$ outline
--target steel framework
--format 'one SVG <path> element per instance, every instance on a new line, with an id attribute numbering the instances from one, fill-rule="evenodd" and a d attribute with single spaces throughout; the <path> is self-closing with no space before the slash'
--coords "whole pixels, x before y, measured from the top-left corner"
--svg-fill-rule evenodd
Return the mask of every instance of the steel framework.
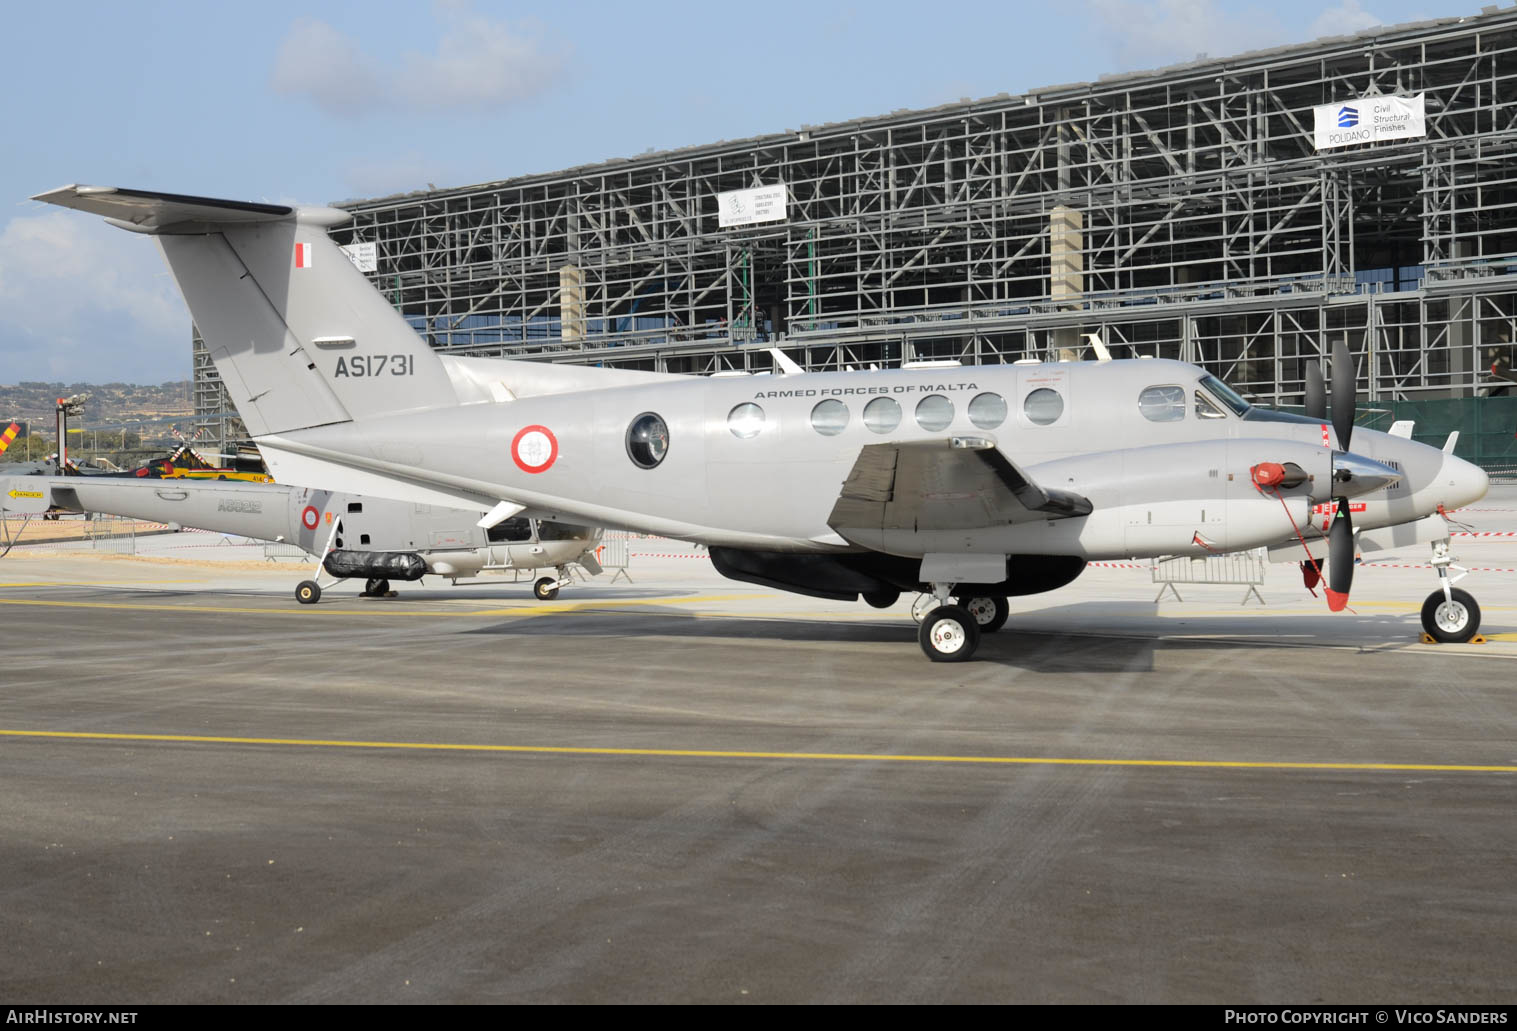
<path id="1" fill-rule="evenodd" d="M 1468 395 L 1480 388 L 1493 352 L 1517 337 L 1517 11 L 1486 8 L 1484 14 L 1404 25 L 1230 58 L 663 153 L 474 186 L 343 203 L 355 216 L 336 241 L 377 243 L 375 283 L 433 346 L 468 353 L 697 372 L 770 369 L 770 345 L 815 369 L 952 358 L 977 364 L 1067 354 L 1085 333 L 1099 333 L 1115 353 L 1170 356 L 1200 363 L 1268 403 L 1291 403 L 1301 395 L 1305 364 L 1343 337 L 1360 359 L 1360 388 L 1369 400 Z M 1427 137 L 1315 150 L 1312 107 L 1385 93 L 1426 95 Z M 782 183 L 788 188 L 788 219 L 741 229 L 718 226 L 717 193 Z M 1064 219 L 1074 236 L 1049 232 Z"/>

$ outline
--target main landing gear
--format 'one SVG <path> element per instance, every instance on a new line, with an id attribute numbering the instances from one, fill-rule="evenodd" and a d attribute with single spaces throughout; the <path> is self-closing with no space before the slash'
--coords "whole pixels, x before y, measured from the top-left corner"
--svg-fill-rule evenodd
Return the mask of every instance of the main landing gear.
<path id="1" fill-rule="evenodd" d="M 1439 575 L 1440 587 L 1427 597 L 1421 609 L 1421 623 L 1426 634 L 1438 643 L 1465 643 L 1473 639 L 1478 631 L 1481 620 L 1480 610 L 1473 597 L 1467 592 L 1452 586 L 1468 574 L 1468 569 L 1453 564 L 1450 552 L 1450 540 L 1446 538 L 1433 542 L 1431 564 Z M 1459 570 L 1459 575 L 1450 577 L 1449 568 Z"/>
<path id="2" fill-rule="evenodd" d="M 572 577 L 567 566 L 556 567 L 557 578 L 544 576 L 536 580 L 533 586 L 533 593 L 538 600 L 547 601 L 553 600 L 558 596 L 560 588 L 572 583 Z"/>
<path id="3" fill-rule="evenodd" d="M 972 658 L 978 647 L 982 635 L 995 632 L 1005 626 L 1009 613 L 1009 604 L 1005 596 L 968 596 L 950 597 L 954 585 L 934 584 L 932 593 L 922 595 L 913 606 L 913 617 L 920 622 L 918 637 L 920 646 L 929 659 L 936 662 L 963 662 Z"/>
<path id="4" fill-rule="evenodd" d="M 316 580 L 305 580 L 298 584 L 295 591 L 296 600 L 301 604 L 313 605 L 318 603 L 322 595 L 322 588 Z M 387 598 L 396 596 L 396 592 L 392 591 L 388 580 L 381 578 L 371 578 L 366 581 L 365 587 L 359 596 L 366 597 Z"/>

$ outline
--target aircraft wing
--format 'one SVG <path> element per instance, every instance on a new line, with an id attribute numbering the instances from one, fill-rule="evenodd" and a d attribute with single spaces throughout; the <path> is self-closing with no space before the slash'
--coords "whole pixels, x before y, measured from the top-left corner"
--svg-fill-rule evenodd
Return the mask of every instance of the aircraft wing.
<path id="1" fill-rule="evenodd" d="M 914 531 L 969 530 L 1037 520 L 1061 519 L 1087 515 L 1093 510 L 1089 500 L 1072 492 L 1041 487 L 1030 479 L 986 438 L 958 437 L 930 441 L 868 445 L 862 448 L 827 522 L 845 539 L 853 540 L 849 530 L 903 530 Z"/>

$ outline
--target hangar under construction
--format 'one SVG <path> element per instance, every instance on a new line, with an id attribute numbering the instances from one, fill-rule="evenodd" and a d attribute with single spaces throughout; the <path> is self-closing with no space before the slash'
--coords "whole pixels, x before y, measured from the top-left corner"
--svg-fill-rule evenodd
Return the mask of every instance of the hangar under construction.
<path id="1" fill-rule="evenodd" d="M 1305 366 L 1343 338 L 1360 359 L 1360 394 L 1371 403 L 1473 395 L 1492 383 L 1491 363 L 1511 361 L 1517 314 L 1517 10 L 1487 7 L 1481 15 L 1420 22 L 1226 58 L 667 152 L 473 186 L 343 203 L 355 219 L 332 234 L 432 346 L 464 353 L 693 372 L 770 369 L 772 345 L 812 370 L 940 358 L 980 363 L 1078 355 L 1094 333 L 1118 356 L 1155 355 L 1196 362 L 1267 404 L 1299 401 Z M 200 412 L 221 411 L 212 366 L 197 347 Z"/>

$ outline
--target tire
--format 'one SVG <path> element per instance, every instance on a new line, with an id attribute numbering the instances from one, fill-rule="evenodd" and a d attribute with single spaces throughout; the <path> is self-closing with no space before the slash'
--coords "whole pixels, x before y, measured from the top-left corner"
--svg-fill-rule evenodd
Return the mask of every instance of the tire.
<path id="1" fill-rule="evenodd" d="M 1464 643 L 1472 639 L 1479 629 L 1481 618 L 1480 609 L 1472 596 L 1462 589 L 1454 588 L 1450 592 L 1451 601 L 1446 599 L 1441 589 L 1430 594 L 1422 606 L 1421 615 L 1422 626 L 1428 634 L 1441 643 Z"/>
<path id="2" fill-rule="evenodd" d="M 863 593 L 862 597 L 865 602 L 872 607 L 878 609 L 889 608 L 897 602 L 901 592 L 893 590 L 880 591 Z"/>
<path id="3" fill-rule="evenodd" d="M 307 580 L 299 583 L 295 591 L 295 598 L 302 604 L 315 604 L 320 600 L 321 590 L 318 584 L 314 581 Z"/>
<path id="4" fill-rule="evenodd" d="M 555 581 L 547 576 L 536 580 L 533 589 L 534 595 L 541 601 L 550 601 L 558 597 L 559 589 L 554 586 Z"/>
<path id="5" fill-rule="evenodd" d="M 1001 596 L 981 596 L 961 599 L 961 604 L 976 620 L 979 630 L 983 634 L 996 632 L 1004 626 L 1009 616 L 1009 605 L 1007 599 Z"/>
<path id="6" fill-rule="evenodd" d="M 975 618 L 966 610 L 956 605 L 946 605 L 934 609 L 925 616 L 919 629 L 919 644 L 928 658 L 935 662 L 962 662 L 971 659 L 979 644 L 980 630 Z"/>
<path id="7" fill-rule="evenodd" d="M 387 579 L 379 578 L 371 578 L 366 581 L 364 593 L 366 596 L 377 597 L 383 597 L 388 594 L 390 587 Z"/>

